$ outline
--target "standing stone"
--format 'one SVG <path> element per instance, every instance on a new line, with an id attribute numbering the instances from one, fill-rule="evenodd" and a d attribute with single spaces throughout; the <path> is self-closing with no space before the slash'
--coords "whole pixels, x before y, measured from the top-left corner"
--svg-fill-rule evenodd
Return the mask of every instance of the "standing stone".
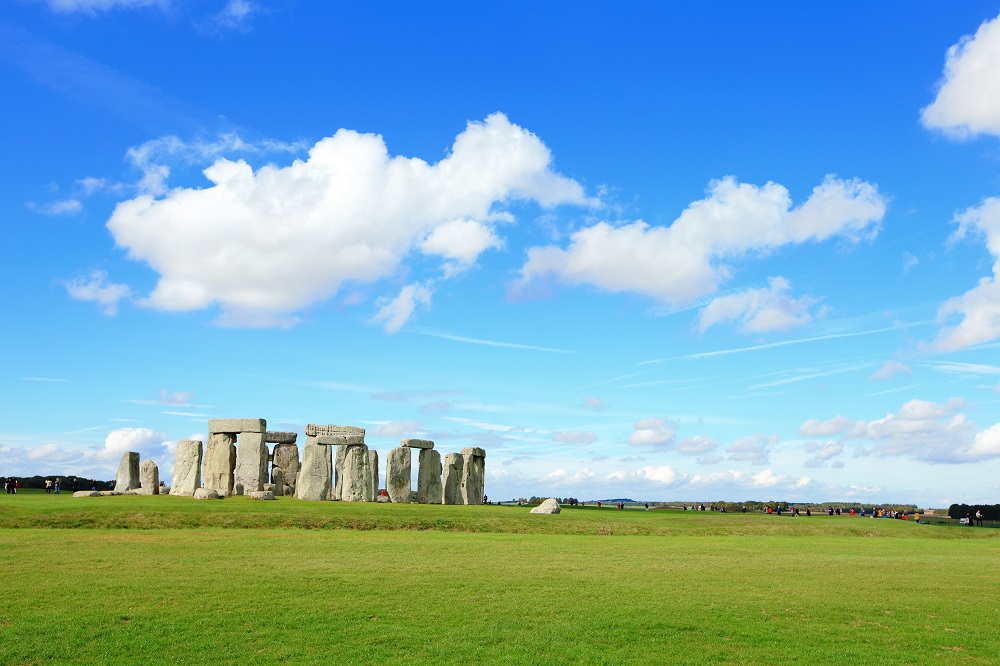
<path id="1" fill-rule="evenodd" d="M 116 475 L 116 484 L 114 490 L 117 492 L 123 492 L 140 487 L 140 454 L 136 452 L 126 452 L 121 459 Z"/>
<path id="2" fill-rule="evenodd" d="M 343 475 L 344 461 L 347 449 L 346 445 L 338 445 L 336 448 L 336 458 L 334 472 L 335 486 L 333 492 L 333 498 L 337 500 L 342 500 Z"/>
<path id="3" fill-rule="evenodd" d="M 447 453 L 444 458 L 442 483 L 443 489 L 442 504 L 463 504 L 462 487 L 462 483 L 464 464 L 464 456 L 460 453 Z"/>
<path id="4" fill-rule="evenodd" d="M 370 473 L 372 490 L 371 497 L 373 498 L 369 501 L 375 501 L 379 495 L 379 469 L 378 452 L 373 449 L 369 449 L 368 454 L 368 469 Z"/>
<path id="5" fill-rule="evenodd" d="M 273 494 L 276 496 L 284 496 L 284 476 L 281 468 L 275 468 L 272 472 L 272 483 L 269 485 L 273 486 Z"/>
<path id="6" fill-rule="evenodd" d="M 231 433 L 211 433 L 204 459 L 204 487 L 216 490 L 225 496 L 233 494 L 234 488 L 234 473 L 236 461 L 236 436 Z"/>
<path id="7" fill-rule="evenodd" d="M 140 464 L 140 483 L 139 494 L 148 495 L 159 495 L 159 479 L 158 468 L 154 461 L 147 459 Z"/>
<path id="8" fill-rule="evenodd" d="M 422 448 L 418 456 L 418 469 L 417 502 L 423 504 L 441 504 L 443 495 L 442 486 L 442 470 L 441 457 L 438 451 L 428 448 Z"/>
<path id="9" fill-rule="evenodd" d="M 410 448 L 400 446 L 390 450 L 386 460 L 386 488 L 390 501 L 394 503 L 409 503 L 411 499 L 411 452 Z"/>
<path id="10" fill-rule="evenodd" d="M 341 499 L 348 502 L 373 502 L 371 475 L 369 464 L 368 447 L 362 444 L 346 446 L 344 461 L 342 494 Z"/>
<path id="11" fill-rule="evenodd" d="M 170 495 L 191 496 L 201 485 L 201 472 L 203 452 L 203 443 L 199 440 L 180 440 L 177 444 L 175 461 L 170 491 Z"/>
<path id="12" fill-rule="evenodd" d="M 237 442 L 237 455 L 235 473 L 235 483 L 243 485 L 245 493 L 261 491 L 264 483 L 268 482 L 267 466 L 268 458 L 268 450 L 264 439 L 265 433 L 245 432 L 239 435 Z"/>
<path id="13" fill-rule="evenodd" d="M 284 483 L 294 489 L 295 483 L 299 468 L 299 450 L 297 445 L 293 443 L 279 443 L 274 447 L 273 456 L 272 475 L 271 482 L 277 484 L 275 477 L 276 472 L 280 470 L 284 479 Z"/>
<path id="14" fill-rule="evenodd" d="M 478 447 L 469 447 L 462 450 L 464 465 L 461 484 L 463 504 L 476 505 L 482 504 L 484 494 L 485 466 L 485 451 Z"/>
<path id="15" fill-rule="evenodd" d="M 331 447 L 319 445 L 314 436 L 307 436 L 303 451 L 303 456 L 295 488 L 295 498 L 309 500 L 326 500 L 331 498 L 332 482 L 332 468 Z"/>

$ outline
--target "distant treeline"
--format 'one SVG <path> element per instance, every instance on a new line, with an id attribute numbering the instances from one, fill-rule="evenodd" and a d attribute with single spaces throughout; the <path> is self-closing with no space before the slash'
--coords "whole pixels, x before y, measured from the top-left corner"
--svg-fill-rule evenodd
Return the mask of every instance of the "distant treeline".
<path id="1" fill-rule="evenodd" d="M 100 490 L 108 490 L 113 489 L 115 481 L 110 481 L 96 480 L 79 476 L 76 477 L 72 476 L 56 475 L 44 476 L 36 475 L 29 477 L 14 476 L 20 488 L 44 489 L 46 478 L 54 483 L 57 476 L 61 482 L 61 490 L 69 491 L 72 487 L 72 482 L 75 477 L 78 480 L 78 487 L 82 490 L 89 490 L 94 487 Z M 11 476 L 0 473 L 0 478 L 5 480 Z"/>
<path id="2" fill-rule="evenodd" d="M 956 519 L 967 517 L 970 513 L 974 516 L 977 510 L 982 512 L 982 518 L 986 520 L 1000 520 L 1000 505 L 979 505 L 953 504 L 949 507 L 948 514 L 951 518 Z"/>

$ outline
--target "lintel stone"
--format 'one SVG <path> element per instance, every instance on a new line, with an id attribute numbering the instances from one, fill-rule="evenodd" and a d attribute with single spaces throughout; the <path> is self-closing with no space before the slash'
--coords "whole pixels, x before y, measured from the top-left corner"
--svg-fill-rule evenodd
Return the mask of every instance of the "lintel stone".
<path id="1" fill-rule="evenodd" d="M 240 433 L 245 432 L 262 433 L 266 433 L 266 423 L 265 419 L 237 419 L 224 418 L 220 419 L 209 419 L 208 426 L 209 433 Z"/>
<path id="2" fill-rule="evenodd" d="M 401 440 L 400 444 L 402 447 L 420 449 L 434 449 L 434 442 L 430 440 L 407 438 Z"/>
<path id="3" fill-rule="evenodd" d="M 339 446 L 344 445 L 349 446 L 364 445 L 364 436 L 352 435 L 320 435 L 316 437 L 316 444 L 323 446 Z"/>
<path id="4" fill-rule="evenodd" d="M 329 425 L 307 424 L 305 428 L 305 435 L 310 436 L 334 435 L 345 436 L 364 436 L 365 432 L 363 428 L 353 426 Z"/>
<path id="5" fill-rule="evenodd" d="M 297 439 L 297 433 L 292 432 L 266 431 L 264 439 L 265 443 L 295 443 Z"/>

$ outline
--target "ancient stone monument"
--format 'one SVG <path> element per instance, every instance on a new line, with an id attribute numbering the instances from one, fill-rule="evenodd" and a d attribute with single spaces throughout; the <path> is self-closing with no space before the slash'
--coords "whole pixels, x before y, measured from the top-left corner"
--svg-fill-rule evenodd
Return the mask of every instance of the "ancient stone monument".
<path id="1" fill-rule="evenodd" d="M 307 436 L 303 449 L 302 459 L 295 487 L 295 498 L 309 500 L 326 500 L 332 498 L 332 463 L 330 447 L 318 444 L 316 436 Z"/>
<path id="2" fill-rule="evenodd" d="M 418 469 L 417 502 L 424 504 L 441 504 L 443 499 L 442 476 L 442 466 L 440 453 L 432 449 L 421 449 L 418 458 Z"/>
<path id="3" fill-rule="evenodd" d="M 391 450 L 386 459 L 386 490 L 391 503 L 409 503 L 411 499 L 411 448 L 400 446 Z"/>
<path id="4" fill-rule="evenodd" d="M 343 481 L 343 468 L 346 451 L 346 445 L 338 445 L 336 449 L 334 467 L 334 482 L 333 499 L 341 500 Z"/>
<path id="5" fill-rule="evenodd" d="M 372 476 L 369 464 L 369 451 L 367 446 L 363 444 L 354 444 L 346 446 L 341 500 L 347 502 L 371 502 L 375 499 L 372 489 Z"/>
<path id="6" fill-rule="evenodd" d="M 463 485 L 464 456 L 460 453 L 449 453 L 444 456 L 442 483 L 443 489 L 443 493 L 442 504 L 464 504 L 462 491 Z"/>
<path id="7" fill-rule="evenodd" d="M 158 468 L 154 461 L 148 459 L 141 462 L 140 467 L 140 487 L 137 492 L 144 495 L 159 495 L 159 477 Z"/>
<path id="8" fill-rule="evenodd" d="M 203 443 L 199 440 L 180 440 L 176 448 L 175 461 L 170 491 L 171 495 L 191 496 L 201 485 L 201 473 L 203 449 Z"/>
<path id="9" fill-rule="evenodd" d="M 140 487 L 140 454 L 137 452 L 126 452 L 121 459 L 116 475 L 116 482 L 114 490 L 117 492 L 125 492 Z"/>
<path id="10" fill-rule="evenodd" d="M 558 514 L 562 511 L 557 500 L 553 498 L 549 498 L 545 500 L 538 506 L 530 510 L 530 513 L 535 514 Z"/>
<path id="11" fill-rule="evenodd" d="M 295 484 L 299 469 L 299 449 L 295 443 L 296 433 L 287 433 L 292 435 L 291 441 L 279 442 L 275 444 L 272 454 L 271 482 L 277 485 L 277 474 L 280 470 L 283 481 L 283 485 L 288 487 L 287 492 L 282 488 L 282 494 L 294 494 Z"/>
<path id="12" fill-rule="evenodd" d="M 285 494 L 284 471 L 280 468 L 274 468 L 272 471 L 272 484 L 265 484 L 265 489 L 266 491 L 270 485 L 272 491 L 275 496 L 282 496 Z"/>
<path id="13" fill-rule="evenodd" d="M 235 444 L 236 440 L 236 435 L 232 433 L 211 433 L 204 457 L 204 468 L 203 473 L 204 487 L 218 491 L 224 496 L 232 494 L 234 489 L 234 474 L 237 451 Z"/>
<path id="14" fill-rule="evenodd" d="M 372 489 L 371 496 L 373 501 L 377 500 L 379 493 L 379 475 L 378 452 L 373 449 L 369 449 L 368 454 L 368 468 L 370 472 Z"/>
<path id="15" fill-rule="evenodd" d="M 237 449 L 233 474 L 234 484 L 243 486 L 245 492 L 260 491 L 268 479 L 267 467 L 268 459 L 268 450 L 265 443 L 266 423 L 265 419 L 209 419 L 210 441 L 217 433 L 234 436 Z M 224 462 L 221 451 L 217 462 Z M 228 470 L 219 469 L 219 475 Z M 212 488 L 221 489 L 213 485 Z"/>
<path id="16" fill-rule="evenodd" d="M 464 459 L 464 466 L 462 476 L 462 496 L 464 504 L 476 505 L 482 504 L 484 493 L 485 471 L 485 451 L 479 447 L 465 447 L 461 452 Z"/>

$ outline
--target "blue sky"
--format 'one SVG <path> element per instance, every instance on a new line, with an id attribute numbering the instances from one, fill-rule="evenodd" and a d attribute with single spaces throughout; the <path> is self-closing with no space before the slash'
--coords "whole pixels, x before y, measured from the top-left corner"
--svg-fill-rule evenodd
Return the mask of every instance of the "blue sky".
<path id="1" fill-rule="evenodd" d="M 307 422 L 361 425 L 383 456 L 402 437 L 432 438 L 443 452 L 477 444 L 487 450 L 487 493 L 496 499 L 523 496 L 904 501 L 928 505 L 997 501 L 1000 451 L 1000 4 L 850 3 L 836 10 L 812 3 L 506 3 L 498 5 L 359 3 L 355 6 L 256 0 L 13 0 L 0 13 L 4 186 L 0 191 L 3 225 L 0 474 L 83 473 L 111 477 L 123 450 L 139 450 L 169 475 L 176 440 L 203 435 L 209 417 L 264 417 L 272 429 L 302 431 Z"/>

